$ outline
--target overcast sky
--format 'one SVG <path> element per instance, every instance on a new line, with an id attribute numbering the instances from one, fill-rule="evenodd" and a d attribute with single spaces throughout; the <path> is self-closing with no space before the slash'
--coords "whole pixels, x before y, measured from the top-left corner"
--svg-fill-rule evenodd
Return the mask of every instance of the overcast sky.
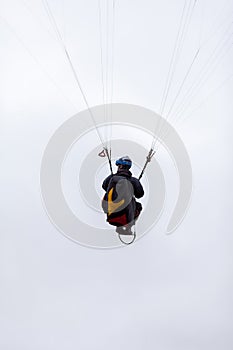
<path id="1" fill-rule="evenodd" d="M 120 249 L 98 250 L 84 247 L 67 239 L 52 225 L 43 207 L 40 191 L 40 167 L 44 150 L 50 138 L 59 126 L 75 114 L 86 108 L 61 48 L 58 43 L 41 1 L 37 0 L 0 0 L 0 101 L 1 123 L 0 135 L 1 149 L 0 297 L 0 348 L 10 350 L 116 349 L 201 350 L 231 350 L 233 346 L 232 298 L 233 290 L 232 231 L 232 147 L 233 84 L 232 23 L 233 1 L 197 0 L 192 14 L 166 105 L 167 112 L 196 53 L 200 51 L 177 102 L 182 102 L 189 87 L 201 77 L 194 94 L 177 118 L 171 121 L 185 144 L 191 161 L 193 173 L 193 191 L 191 204 L 183 222 L 171 236 L 164 233 L 178 189 L 173 189 L 175 172 L 162 146 L 157 160 L 163 170 L 167 189 L 164 213 L 152 230 L 130 247 Z M 115 0 L 115 41 L 113 83 L 113 101 L 138 105 L 159 113 L 167 75 L 184 4 L 183 0 L 143 1 Z M 90 106 L 103 104 L 101 76 L 98 0 L 77 1 L 49 0 L 50 5 L 65 43 L 68 47 Z M 106 170 L 92 177 L 98 183 Z M 105 1 L 101 0 L 102 15 L 105 19 Z M 109 6 L 109 23 L 112 23 L 111 6 Z M 68 161 L 75 159 L 75 147 Z M 63 180 L 67 187 L 70 180 L 68 175 Z M 133 132 L 129 130 L 126 138 L 133 138 Z M 191 8 L 194 1 L 187 1 Z M 87 148 L 91 147 L 87 136 Z M 144 186 L 148 187 L 145 177 Z"/>

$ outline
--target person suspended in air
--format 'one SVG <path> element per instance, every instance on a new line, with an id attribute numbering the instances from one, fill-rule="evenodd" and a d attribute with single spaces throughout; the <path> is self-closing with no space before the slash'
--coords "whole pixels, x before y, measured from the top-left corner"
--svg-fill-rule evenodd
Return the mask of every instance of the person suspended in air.
<path id="1" fill-rule="evenodd" d="M 130 169 L 132 165 L 132 161 L 127 155 L 118 159 L 115 164 L 116 164 L 118 168 L 116 173 L 108 176 L 103 182 L 102 187 L 106 192 L 102 201 L 102 207 L 104 211 L 107 215 L 107 222 L 112 225 L 117 227 L 116 230 L 117 234 L 131 235 L 132 233 L 131 229 L 135 222 L 138 218 L 142 210 L 142 206 L 141 203 L 137 202 L 135 198 L 139 198 L 143 197 L 144 193 L 143 187 L 138 179 L 132 176 L 132 174 L 129 169 Z"/>

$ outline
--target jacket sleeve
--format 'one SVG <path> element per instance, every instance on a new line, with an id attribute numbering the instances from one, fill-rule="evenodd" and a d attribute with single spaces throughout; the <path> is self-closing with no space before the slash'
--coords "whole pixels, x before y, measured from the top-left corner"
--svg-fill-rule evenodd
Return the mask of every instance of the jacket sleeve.
<path id="1" fill-rule="evenodd" d="M 108 185 L 113 175 L 109 175 L 103 182 L 102 187 L 105 191 L 107 191 Z"/>
<path id="2" fill-rule="evenodd" d="M 136 198 L 140 198 L 143 197 L 144 193 L 143 187 L 142 186 L 140 182 L 137 178 L 132 177 L 131 180 L 131 182 L 133 186 L 134 190 L 134 194 Z"/>

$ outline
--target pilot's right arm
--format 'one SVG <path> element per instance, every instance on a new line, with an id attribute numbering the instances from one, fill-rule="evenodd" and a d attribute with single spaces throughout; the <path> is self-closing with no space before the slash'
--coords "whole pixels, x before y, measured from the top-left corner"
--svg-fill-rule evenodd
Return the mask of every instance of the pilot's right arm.
<path id="1" fill-rule="evenodd" d="M 140 198 L 143 197 L 144 193 L 143 187 L 142 186 L 140 182 L 137 178 L 132 177 L 131 180 L 131 182 L 133 186 L 134 190 L 134 194 L 136 198 Z"/>

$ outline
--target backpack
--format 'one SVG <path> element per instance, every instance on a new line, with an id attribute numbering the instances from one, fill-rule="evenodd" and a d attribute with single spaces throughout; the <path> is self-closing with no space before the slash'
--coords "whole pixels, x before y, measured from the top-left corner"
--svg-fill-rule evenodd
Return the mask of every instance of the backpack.
<path id="1" fill-rule="evenodd" d="M 133 186 L 129 180 L 125 177 L 117 175 L 114 175 L 111 179 L 108 186 L 107 190 L 102 201 L 102 206 L 103 210 L 107 215 L 107 220 L 111 225 L 118 226 L 122 226 L 128 224 L 134 220 L 135 205 L 134 191 Z"/>

